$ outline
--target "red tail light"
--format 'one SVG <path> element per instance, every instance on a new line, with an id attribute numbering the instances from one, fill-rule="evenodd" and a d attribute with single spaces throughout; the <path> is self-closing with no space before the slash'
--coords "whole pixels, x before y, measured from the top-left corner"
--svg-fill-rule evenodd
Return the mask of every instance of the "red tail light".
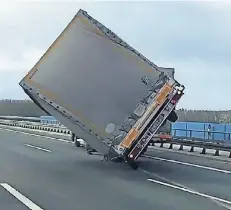
<path id="1" fill-rule="evenodd" d="M 172 100 L 171 102 L 172 104 L 176 104 L 176 100 Z"/>

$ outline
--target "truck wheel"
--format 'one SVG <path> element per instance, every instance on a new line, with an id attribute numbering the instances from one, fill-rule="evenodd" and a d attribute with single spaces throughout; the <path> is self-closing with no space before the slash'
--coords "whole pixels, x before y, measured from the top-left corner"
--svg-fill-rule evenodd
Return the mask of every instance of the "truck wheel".
<path id="1" fill-rule="evenodd" d="M 128 159 L 127 161 L 129 165 L 133 170 L 137 170 L 138 169 L 138 165 L 137 164 L 134 160 Z"/>
<path id="2" fill-rule="evenodd" d="M 171 122 L 176 122 L 178 119 L 178 117 L 175 111 L 172 111 L 169 115 L 167 119 Z"/>
<path id="3" fill-rule="evenodd" d="M 133 170 L 137 170 L 138 169 L 138 165 L 134 162 L 130 163 L 130 165 Z"/>

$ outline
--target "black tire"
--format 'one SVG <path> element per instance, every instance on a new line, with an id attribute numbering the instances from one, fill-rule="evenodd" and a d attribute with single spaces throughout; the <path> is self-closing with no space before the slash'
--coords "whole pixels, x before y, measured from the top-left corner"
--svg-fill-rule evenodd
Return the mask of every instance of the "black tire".
<path id="1" fill-rule="evenodd" d="M 128 159 L 128 161 L 127 161 L 129 165 L 133 170 L 137 170 L 138 169 L 138 165 L 137 164 L 134 160 Z"/>
<path id="2" fill-rule="evenodd" d="M 176 122 L 178 119 L 178 117 L 175 111 L 172 111 L 169 115 L 167 119 L 171 122 Z"/>

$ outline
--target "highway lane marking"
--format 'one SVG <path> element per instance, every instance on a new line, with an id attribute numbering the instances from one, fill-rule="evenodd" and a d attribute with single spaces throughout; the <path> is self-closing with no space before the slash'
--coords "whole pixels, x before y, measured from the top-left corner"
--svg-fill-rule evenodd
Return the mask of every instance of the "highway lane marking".
<path id="1" fill-rule="evenodd" d="M 36 149 L 41 150 L 45 152 L 51 152 L 53 151 L 43 148 L 32 145 L 28 144 L 24 144 L 25 146 Z"/>
<path id="2" fill-rule="evenodd" d="M 0 126 L 0 130 L 6 130 L 12 132 L 23 134 L 37 137 L 41 137 L 45 138 L 59 141 L 67 143 L 74 143 L 70 140 L 71 141 L 67 140 L 66 140 L 58 138 L 57 138 L 46 136 L 41 135 L 37 134 L 27 133 L 27 132 L 12 130 L 14 129 L 2 128 Z"/>
<path id="3" fill-rule="evenodd" d="M 206 198 L 210 199 L 223 203 L 230 205 L 231 205 L 231 201 L 220 198 L 213 196 L 202 193 L 182 187 L 170 184 L 156 180 L 150 178 L 146 180 L 150 182 L 151 182 L 164 186 L 172 188 L 178 190 L 192 194 Z"/>
<path id="4" fill-rule="evenodd" d="M 8 184 L 6 183 L 1 183 L 0 185 L 7 191 L 22 203 L 30 209 L 33 210 L 43 210 L 43 209 L 34 203 L 14 188 Z"/>
<path id="5" fill-rule="evenodd" d="M 154 156 L 144 155 L 142 156 L 148 158 L 162 161 L 169 162 L 182 165 L 194 167 L 208 170 L 212 171 L 219 172 L 227 174 L 231 174 L 231 171 L 227 170 L 220 169 L 206 166 L 199 165 L 185 162 L 174 160 L 162 158 L 156 157 Z"/>
<path id="6" fill-rule="evenodd" d="M 149 175 L 153 176 L 153 175 L 161 180 L 165 183 L 171 183 L 171 185 L 180 187 L 181 188 L 187 189 L 191 191 L 196 191 L 186 186 L 179 183 L 173 181 L 161 176 L 156 173 L 147 171 L 147 170 L 142 169 L 138 169 L 138 170 L 143 172 Z M 215 205 L 221 206 L 226 209 L 231 210 L 231 205 L 218 201 L 219 200 L 209 199 L 213 202 L 217 204 Z M 154 180 L 153 178 L 152 180 Z"/>

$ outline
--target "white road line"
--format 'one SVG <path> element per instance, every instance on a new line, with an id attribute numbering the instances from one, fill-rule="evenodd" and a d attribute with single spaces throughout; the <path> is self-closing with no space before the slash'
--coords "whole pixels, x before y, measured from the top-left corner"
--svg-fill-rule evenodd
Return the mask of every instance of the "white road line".
<path id="1" fill-rule="evenodd" d="M 37 134 L 34 134 L 21 131 L 17 131 L 12 129 L 4 128 L 0 128 L 0 130 L 6 130 L 12 132 L 19 133 L 23 134 L 37 137 L 41 137 L 49 139 L 51 139 L 67 143 L 74 143 L 71 141 L 62 139 L 46 136 L 41 135 Z"/>
<path id="2" fill-rule="evenodd" d="M 211 167 L 205 166 L 194 164 L 189 163 L 185 162 L 183 162 L 175 160 L 168 159 L 156 157 L 154 156 L 144 155 L 142 156 L 148 158 L 162 161 L 169 162 L 182 165 L 194 167 L 208 170 L 212 171 L 219 172 L 227 174 L 231 174 L 231 171 L 227 170 L 220 169 Z"/>
<path id="3" fill-rule="evenodd" d="M 41 150 L 46 152 L 50 152 L 52 151 L 44 148 L 43 148 L 32 145 L 28 144 L 24 144 L 25 146 L 36 149 Z"/>
<path id="4" fill-rule="evenodd" d="M 170 184 L 156 180 L 152 179 L 147 179 L 148 181 L 158 184 L 168 187 L 182 191 L 192 194 L 206 198 L 218 201 L 226 204 L 231 205 L 231 201 L 220 198 L 213 196 L 202 193 L 195 191 L 185 188 Z"/>
<path id="5" fill-rule="evenodd" d="M 8 184 L 6 183 L 1 183 L 0 185 L 12 195 L 16 198 L 22 203 L 30 209 L 33 210 L 43 210 L 43 209 L 34 203 L 30 200 L 15 189 Z"/>
<path id="6" fill-rule="evenodd" d="M 153 175 L 161 180 L 163 180 L 164 183 L 171 183 L 171 185 L 180 187 L 181 188 L 187 189 L 191 191 L 196 191 L 192 189 L 179 183 L 173 181 L 163 177 L 153 172 L 150 172 L 142 169 L 138 169 L 138 170 L 150 175 L 153 176 Z M 231 210 L 231 205 L 229 205 L 225 203 L 212 199 L 210 199 L 211 201 L 215 203 L 219 206 L 221 206 L 226 209 Z M 148 181 L 150 181 L 149 179 Z"/>

